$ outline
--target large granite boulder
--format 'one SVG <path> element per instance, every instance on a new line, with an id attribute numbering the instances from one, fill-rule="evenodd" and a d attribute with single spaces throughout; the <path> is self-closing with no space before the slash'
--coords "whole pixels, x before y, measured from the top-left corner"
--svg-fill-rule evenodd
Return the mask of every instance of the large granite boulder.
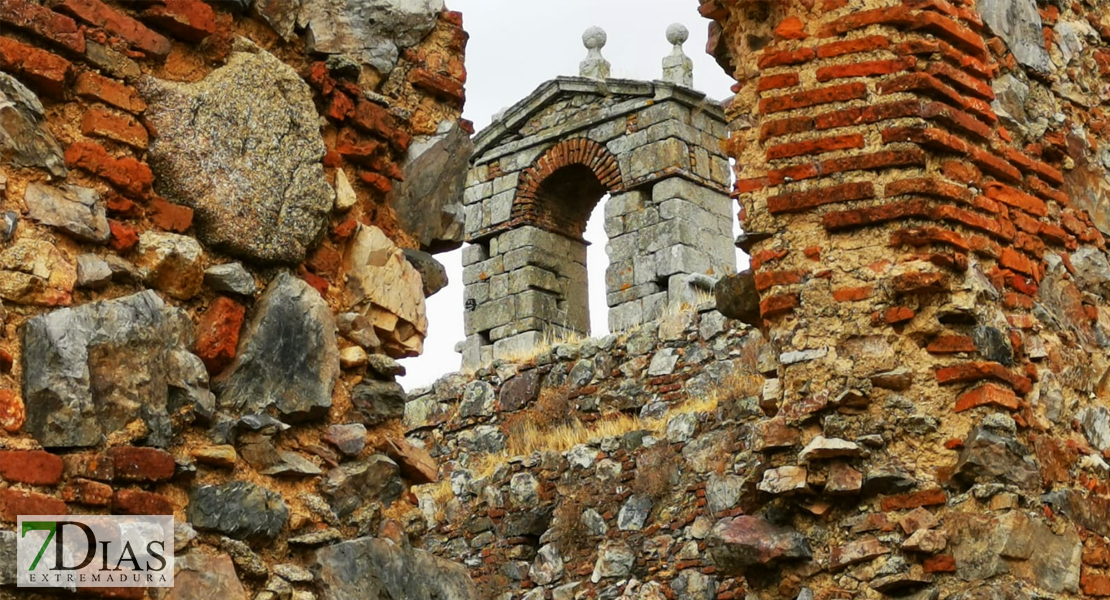
<path id="1" fill-rule="evenodd" d="M 431 252 L 441 252 L 460 247 L 464 237 L 462 200 L 469 160 L 475 149 L 469 135 L 454 122 L 443 124 L 436 136 L 417 138 L 410 147 L 404 167 L 405 179 L 394 187 L 389 200 L 402 227 L 420 242 L 422 248 Z"/>
<path id="2" fill-rule="evenodd" d="M 36 95 L 11 75 L 0 73 L 0 157 L 3 163 L 18 167 L 45 167 L 53 176 L 62 177 L 68 175 L 61 148 L 51 133 L 42 126 L 44 122 L 44 108 Z"/>
<path id="3" fill-rule="evenodd" d="M 404 253 L 378 227 L 362 226 L 354 236 L 344 256 L 342 274 L 346 282 L 344 293 L 345 309 L 363 315 L 371 323 L 385 353 L 394 358 L 415 356 L 421 354 L 428 326 L 425 310 L 425 300 L 421 275 L 405 257 Z"/>
<path id="4" fill-rule="evenodd" d="M 307 27 L 308 49 L 316 53 L 352 55 L 384 74 L 390 73 L 396 65 L 400 50 L 418 44 L 435 26 L 437 17 L 444 8 L 444 0 L 256 0 L 255 9 L 279 35 L 288 41 L 295 39 L 299 30 Z"/>
<path id="5" fill-rule="evenodd" d="M 131 296 L 62 309 L 32 318 L 23 327 L 23 393 L 27 414 L 26 430 L 46 448 L 95 446 L 110 434 L 122 432 L 138 422 L 148 444 L 163 446 L 168 444 L 172 433 L 169 413 L 188 404 L 212 404 L 206 372 L 200 359 L 186 350 L 192 345 L 192 326 L 186 313 L 164 303 L 154 291 L 147 291 Z"/>
<path id="6" fill-rule="evenodd" d="M 146 77 L 138 88 L 150 106 L 144 115 L 158 133 L 149 150 L 149 161 L 159 183 L 158 191 L 169 200 L 194 208 L 196 231 L 202 241 L 235 256 L 262 262 L 300 263 L 324 232 L 335 194 L 325 179 L 322 160 L 326 151 L 310 89 L 290 66 L 245 42 L 239 42 L 227 63 L 197 83 L 176 83 Z"/>
<path id="7" fill-rule="evenodd" d="M 257 414 L 274 407 L 286 419 L 308 419 L 324 416 L 332 404 L 332 394 L 340 369 L 334 318 L 327 304 L 315 289 L 287 272 L 282 272 L 274 278 L 258 301 L 249 320 L 242 330 L 235 360 L 214 382 L 218 397 L 218 408 L 237 414 Z"/>
<path id="8" fill-rule="evenodd" d="M 405 547 L 384 539 L 363 537 L 327 546 L 316 550 L 311 568 L 314 573 L 319 596 L 323 600 L 390 600 L 394 599 L 417 600 L 476 600 L 480 597 L 465 568 L 461 565 L 442 559 L 422 550 Z"/>

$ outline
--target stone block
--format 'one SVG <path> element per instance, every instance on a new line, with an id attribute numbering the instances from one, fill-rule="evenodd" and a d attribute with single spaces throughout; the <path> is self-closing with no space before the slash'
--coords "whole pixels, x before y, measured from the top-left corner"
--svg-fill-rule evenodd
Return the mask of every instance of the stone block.
<path id="1" fill-rule="evenodd" d="M 606 270 L 606 292 L 617 292 L 626 287 L 634 285 L 634 264 L 630 261 L 622 261 L 620 262 L 610 262 Z"/>
<path id="2" fill-rule="evenodd" d="M 656 261 L 654 255 L 642 255 L 634 257 L 633 261 L 634 269 L 634 285 L 639 285 L 655 281 L 657 276 Z"/>
<path id="3" fill-rule="evenodd" d="M 510 293 L 519 293 L 531 289 L 545 290 L 563 295 L 565 286 L 552 271 L 534 266 L 527 266 L 507 274 L 509 279 L 508 288 Z"/>
<path id="4" fill-rule="evenodd" d="M 464 267 L 487 260 L 491 257 L 487 247 L 482 244 L 469 244 L 462 249 L 462 262 Z"/>
<path id="5" fill-rule="evenodd" d="M 494 276 L 489 279 L 489 300 L 494 301 L 506 297 L 511 293 L 509 287 L 509 273 L 504 273 L 499 275 Z"/>
<path id="6" fill-rule="evenodd" d="M 473 300 L 477 303 L 481 303 L 486 301 L 490 298 L 489 289 L 489 282 L 480 281 L 464 286 L 464 296 L 465 300 Z"/>
<path id="7" fill-rule="evenodd" d="M 607 237 L 611 238 L 623 234 L 625 231 L 625 223 L 624 216 L 619 216 L 607 217 L 604 220 L 604 231 Z"/>
<path id="8" fill-rule="evenodd" d="M 468 170 L 466 182 L 467 189 L 487 181 L 489 177 L 489 169 L 488 165 L 482 165 L 478 166 L 473 166 Z"/>
<path id="9" fill-rule="evenodd" d="M 613 120 L 602 124 L 592 129 L 587 133 L 587 137 L 592 140 L 601 144 L 605 144 L 614 139 L 622 136 L 626 134 L 627 128 L 626 124 L 620 120 Z"/>
<path id="10" fill-rule="evenodd" d="M 644 322 L 652 322 L 661 318 L 665 312 L 670 301 L 668 293 L 664 291 L 652 294 L 642 299 Z"/>
<path id="11" fill-rule="evenodd" d="M 690 170 L 690 156 L 688 144 L 677 138 L 670 138 L 632 150 L 629 160 L 628 177 L 634 180 L 644 179 L 659 174 L 665 169 L 675 169 Z"/>
<path id="12" fill-rule="evenodd" d="M 611 307 L 648 296 L 662 291 L 661 287 L 655 282 L 651 282 L 634 286 L 615 292 L 606 294 L 608 305 Z"/>
<path id="13" fill-rule="evenodd" d="M 543 333 L 531 331 L 496 341 L 493 345 L 492 352 L 493 359 L 499 359 L 506 360 L 532 354 L 543 345 L 545 338 Z"/>
<path id="14" fill-rule="evenodd" d="M 657 261 L 657 270 L 659 278 L 681 273 L 706 273 L 710 268 L 710 260 L 706 254 L 688 245 L 674 245 L 656 253 Z"/>
<path id="15" fill-rule="evenodd" d="M 693 247 L 699 247 L 705 239 L 705 232 L 694 223 L 685 219 L 675 218 L 645 228 L 642 232 L 638 249 L 640 254 L 645 254 L 657 252 L 679 245 L 685 245 Z"/>
<path id="16" fill-rule="evenodd" d="M 650 199 L 644 191 L 637 190 L 627 192 L 613 195 L 604 203 L 604 211 L 606 218 L 617 216 L 626 215 L 641 210 Z"/>
<path id="17" fill-rule="evenodd" d="M 510 191 L 515 192 L 519 184 L 520 176 L 520 172 L 515 172 L 495 178 L 492 182 L 492 190 L 494 195 L 495 195 Z"/>
<path id="18" fill-rule="evenodd" d="M 510 190 L 493 195 L 493 197 L 485 201 L 484 204 L 489 212 L 489 225 L 496 225 L 509 220 L 511 215 L 512 206 L 515 195 L 515 190 Z"/>
<path id="19" fill-rule="evenodd" d="M 641 300 L 634 300 L 611 307 L 608 314 L 608 322 L 610 331 L 614 332 L 627 330 L 643 323 L 643 308 Z"/>
<path id="20" fill-rule="evenodd" d="M 482 182 L 473 184 L 468 186 L 464 191 L 463 197 L 465 205 L 473 205 L 489 198 L 493 195 L 493 187 L 492 182 L 484 181 Z"/>
<path id="21" fill-rule="evenodd" d="M 479 305 L 472 311 L 465 312 L 465 333 L 468 335 L 491 330 L 496 327 L 504 325 L 516 319 L 516 307 L 514 302 L 508 301 L 502 302 L 489 302 Z"/>
<path id="22" fill-rule="evenodd" d="M 468 239 L 477 234 L 483 227 L 482 223 L 484 210 L 482 203 L 465 205 L 463 213 L 465 231 Z"/>
<path id="23" fill-rule="evenodd" d="M 626 231 L 638 231 L 659 223 L 661 220 L 658 209 L 654 206 L 649 206 L 625 216 L 625 225 Z"/>
<path id="24" fill-rule="evenodd" d="M 494 276 L 505 272 L 504 260 L 499 256 L 493 258 L 466 266 L 463 270 L 463 282 L 465 286 L 479 281 L 484 281 Z"/>
<path id="25" fill-rule="evenodd" d="M 694 173 L 700 177 L 711 180 L 712 176 L 712 172 L 709 153 L 704 147 L 693 147 L 694 157 L 694 162 L 693 169 Z"/>
<path id="26" fill-rule="evenodd" d="M 682 122 L 691 122 L 691 109 L 675 101 L 658 103 L 639 112 L 637 116 L 637 125 L 642 128 L 646 128 L 652 125 L 669 120 L 674 120 Z"/>
<path id="27" fill-rule="evenodd" d="M 634 231 L 629 232 L 616 237 L 610 238 L 606 245 L 606 253 L 611 263 L 630 260 L 637 255 L 640 237 L 639 233 Z"/>
<path id="28" fill-rule="evenodd" d="M 730 184 L 732 176 L 732 171 L 731 166 L 726 158 L 718 156 L 713 156 L 710 160 L 712 180 L 723 188 L 727 189 Z"/>
<path id="29" fill-rule="evenodd" d="M 526 317 L 514 321 L 506 325 L 495 328 L 489 332 L 489 340 L 494 341 L 508 338 L 523 333 L 530 331 L 549 332 L 556 327 L 546 320 L 533 317 Z"/>

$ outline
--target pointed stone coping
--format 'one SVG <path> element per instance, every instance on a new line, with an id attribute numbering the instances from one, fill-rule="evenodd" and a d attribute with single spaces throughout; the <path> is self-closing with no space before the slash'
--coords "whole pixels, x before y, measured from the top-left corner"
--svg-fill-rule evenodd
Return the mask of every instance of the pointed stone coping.
<path id="1" fill-rule="evenodd" d="M 542 84 L 532 93 L 506 110 L 503 115 L 477 134 L 474 138 L 475 150 L 471 165 L 482 165 L 529 147 L 567 138 L 572 132 L 588 130 L 602 123 L 637 112 L 662 101 L 669 100 L 699 110 L 723 123 L 728 123 L 721 103 L 709 98 L 705 93 L 661 81 L 650 82 L 620 79 L 597 80 L 581 77 L 559 77 Z M 522 126 L 543 109 L 567 97 L 584 94 L 589 95 L 626 97 L 626 99 L 602 114 L 586 119 L 573 121 L 565 126 L 542 134 L 513 141 Z"/>

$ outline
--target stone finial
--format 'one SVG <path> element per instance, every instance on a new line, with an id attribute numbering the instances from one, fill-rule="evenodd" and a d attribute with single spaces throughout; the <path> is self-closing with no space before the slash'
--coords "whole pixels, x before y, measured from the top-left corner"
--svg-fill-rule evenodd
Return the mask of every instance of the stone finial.
<path id="1" fill-rule="evenodd" d="M 688 88 L 693 86 L 693 61 L 683 52 L 682 45 L 689 39 L 689 30 L 681 24 L 676 23 L 669 26 L 666 33 L 667 40 L 674 46 L 672 53 L 663 59 L 663 80 L 670 83 Z"/>
<path id="2" fill-rule="evenodd" d="M 588 55 L 580 64 L 580 76 L 595 79 L 607 79 L 610 75 L 610 63 L 602 56 L 601 51 L 607 41 L 607 33 L 599 27 L 591 27 L 583 33 L 583 44 L 588 50 Z"/>

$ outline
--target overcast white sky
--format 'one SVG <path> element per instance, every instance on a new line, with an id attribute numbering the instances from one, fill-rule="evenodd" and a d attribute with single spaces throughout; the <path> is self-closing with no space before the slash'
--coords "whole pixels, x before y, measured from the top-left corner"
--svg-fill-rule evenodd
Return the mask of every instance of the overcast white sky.
<path id="1" fill-rule="evenodd" d="M 661 60 L 672 48 L 665 38 L 666 27 L 675 22 L 685 24 L 692 34 L 684 49 L 694 62 L 694 87 L 719 100 L 728 97 L 732 81 L 705 51 L 708 21 L 698 15 L 698 0 L 448 0 L 448 8 L 463 12 L 465 29 L 470 33 L 466 62 L 468 70 L 467 97 L 464 117 L 472 120 L 479 131 L 490 123 L 492 115 L 524 98 L 542 83 L 559 75 L 578 75 L 578 63 L 587 55 L 580 36 L 589 26 L 601 26 L 608 34 L 608 43 L 602 53 L 612 64 L 612 77 L 647 80 L 660 79 L 662 71 Z M 428 300 L 429 332 L 422 357 L 402 361 L 409 373 L 400 381 L 408 391 L 429 384 L 443 374 L 459 369 L 460 357 L 454 351 L 455 343 L 463 339 L 463 287 L 461 283 L 461 250 L 436 256 L 447 268 L 451 284 Z M 588 257 L 591 321 L 594 336 L 607 333 L 607 309 L 604 302 L 605 238 L 601 222 L 602 208 L 599 204 L 587 228 L 586 237 L 592 243 Z"/>

